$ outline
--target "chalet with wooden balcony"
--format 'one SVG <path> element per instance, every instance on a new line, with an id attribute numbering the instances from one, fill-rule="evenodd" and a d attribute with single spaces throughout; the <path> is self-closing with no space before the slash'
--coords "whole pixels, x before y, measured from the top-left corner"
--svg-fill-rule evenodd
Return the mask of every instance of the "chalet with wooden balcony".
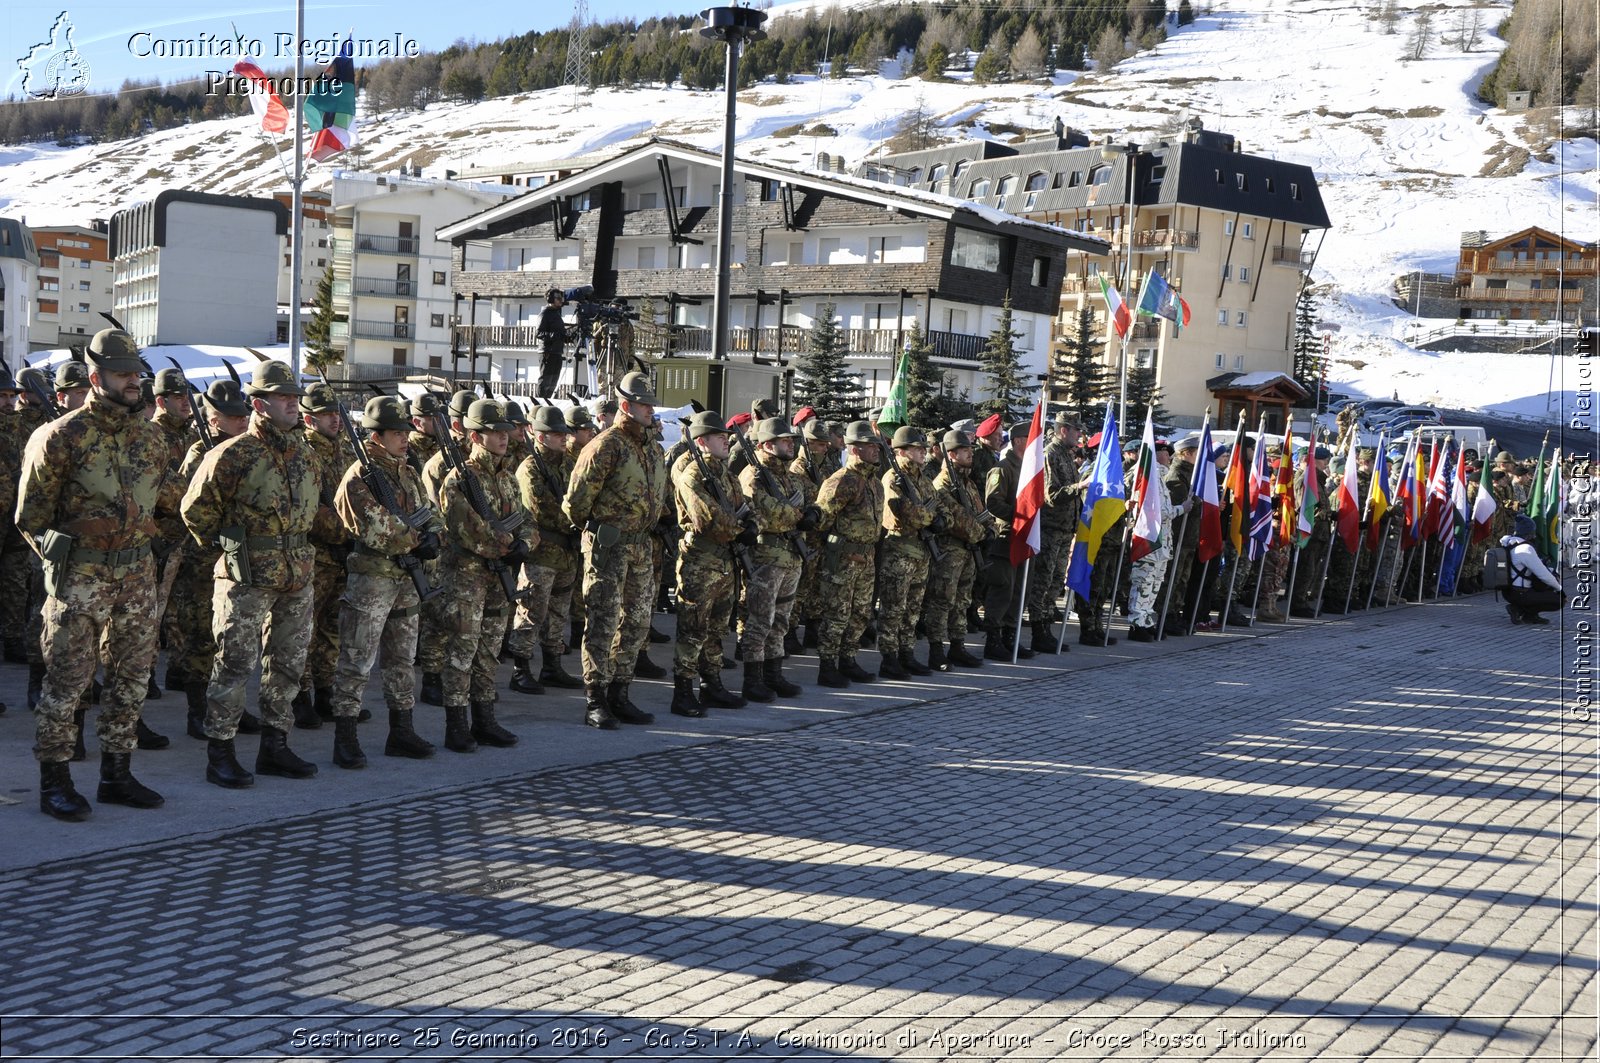
<path id="1" fill-rule="evenodd" d="M 1122 345 L 1107 325 L 1099 275 L 1103 272 L 1130 304 L 1136 301 L 1144 277 L 1154 268 L 1180 293 L 1193 310 L 1190 325 L 1180 330 L 1160 319 L 1143 318 L 1127 340 L 1126 365 L 1153 367 L 1166 406 L 1179 423 L 1197 425 L 1207 407 L 1217 410 L 1221 399 L 1206 383 L 1224 374 L 1290 372 L 1295 301 L 1330 222 L 1310 168 L 1244 152 L 1232 136 L 1207 130 L 1193 120 L 1179 133 L 1130 144 L 1091 144 L 1085 135 L 1057 124 L 1054 132 L 978 156 L 965 144 L 887 156 L 859 168 L 860 175 L 946 195 L 1108 239 L 1111 256 L 1074 255 L 1069 259 L 1053 345 L 1074 337 L 1083 305 L 1096 311 L 1096 342 L 1104 345 L 1107 367 L 1115 371 L 1123 357 Z"/>
<path id="2" fill-rule="evenodd" d="M 886 395 L 895 360 L 914 321 L 933 338 L 936 363 L 976 398 L 982 394 L 978 357 L 1009 293 L 1025 366 L 1043 375 L 1068 256 L 1106 254 L 1108 241 L 954 199 L 941 193 L 893 187 L 847 175 L 738 159 L 733 216 L 730 359 L 784 361 L 804 348 L 811 324 L 831 306 L 870 395 Z M 623 297 L 639 310 L 647 300 L 654 313 L 635 327 L 634 350 L 649 356 L 710 356 L 721 157 L 716 153 L 657 139 L 438 229 L 455 248 L 456 356 L 474 360 L 487 355 L 493 376 L 506 381 L 535 378 L 540 357 L 534 332 L 549 289 L 592 286 L 598 298 Z M 489 259 L 488 269 L 461 268 L 480 252 Z"/>
<path id="3" fill-rule="evenodd" d="M 1486 231 L 1463 232 L 1455 280 L 1460 319 L 1556 321 L 1579 325 L 1596 325 L 1596 279 L 1600 269 L 1600 251 L 1595 244 L 1569 240 L 1536 226 L 1493 240 Z"/>

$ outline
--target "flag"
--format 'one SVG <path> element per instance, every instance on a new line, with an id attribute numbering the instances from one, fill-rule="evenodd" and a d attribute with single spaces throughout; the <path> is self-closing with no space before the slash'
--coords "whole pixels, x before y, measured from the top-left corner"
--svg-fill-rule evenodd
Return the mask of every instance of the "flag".
<path id="1" fill-rule="evenodd" d="M 1033 412 L 1028 438 L 1023 452 L 1010 539 L 1010 560 L 1014 567 L 1039 553 L 1041 540 L 1041 513 L 1044 503 L 1045 483 L 1042 422 L 1044 401 L 1043 396 Z"/>
<path id="2" fill-rule="evenodd" d="M 1309 541 L 1312 532 L 1314 528 L 1316 507 L 1321 498 L 1316 466 L 1315 447 L 1314 442 L 1306 448 L 1296 527 L 1296 545 L 1303 549 Z"/>
<path id="3" fill-rule="evenodd" d="M 1293 477 L 1293 446 L 1292 425 L 1286 432 L 1272 488 L 1273 503 L 1276 516 L 1276 534 L 1279 541 L 1291 545 L 1295 537 L 1296 513 L 1294 502 Z"/>
<path id="4" fill-rule="evenodd" d="M 1564 506 L 1566 485 L 1561 472 L 1561 449 L 1557 448 L 1552 457 L 1550 477 L 1547 486 L 1542 532 L 1548 545 L 1552 561 L 1556 560 L 1559 552 L 1560 538 L 1559 526 L 1560 516 Z"/>
<path id="5" fill-rule="evenodd" d="M 1414 435 L 1408 446 L 1396 493 L 1396 502 L 1402 508 L 1401 544 L 1403 549 L 1412 549 L 1419 539 L 1422 522 L 1422 487 L 1425 483 L 1426 472 L 1418 438 Z"/>
<path id="6" fill-rule="evenodd" d="M 1377 550 L 1380 534 L 1380 522 L 1391 507 L 1389 496 L 1389 472 L 1386 440 L 1380 433 L 1367 501 L 1368 520 L 1367 545 L 1369 550 Z"/>
<path id="7" fill-rule="evenodd" d="M 1271 488 L 1265 469 L 1265 424 L 1263 419 L 1262 431 L 1258 433 L 1258 444 L 1254 451 L 1248 487 L 1249 518 L 1248 523 L 1248 557 L 1252 560 L 1260 558 L 1271 548 L 1273 539 L 1273 514 Z"/>
<path id="8" fill-rule="evenodd" d="M 1108 283 L 1103 274 L 1098 277 L 1111 322 L 1119 337 L 1125 338 L 1132 323 L 1132 314 L 1116 289 Z"/>
<path id="9" fill-rule="evenodd" d="M 314 135 L 309 152 L 312 160 L 321 162 L 354 146 L 356 141 L 355 118 L 357 93 L 353 60 L 353 38 L 348 38 L 335 59 L 324 69 L 307 96 L 302 109 L 306 123 Z"/>
<path id="10" fill-rule="evenodd" d="M 910 423 L 907 398 L 909 369 L 909 353 L 902 353 L 886 402 L 879 415 L 877 422 L 880 431 L 891 432 L 896 428 Z"/>
<path id="11" fill-rule="evenodd" d="M 1200 502 L 1200 530 L 1195 556 L 1203 565 L 1222 553 L 1223 541 L 1220 514 L 1220 499 L 1208 413 L 1199 445 L 1191 488 L 1191 496 Z"/>
<path id="12" fill-rule="evenodd" d="M 1106 532 L 1125 512 L 1125 491 L 1119 439 L 1111 403 L 1108 402 L 1100 443 L 1081 511 L 1066 581 L 1068 587 L 1086 600 L 1090 595 L 1092 572 Z"/>
<path id="13" fill-rule="evenodd" d="M 1491 463 L 1486 459 L 1482 467 L 1478 491 L 1472 507 L 1472 543 L 1479 543 L 1489 536 L 1493 518 L 1499 507 L 1491 488 Z"/>
<path id="14" fill-rule="evenodd" d="M 1136 561 L 1158 549 L 1161 544 L 1161 495 L 1166 489 L 1157 475 L 1158 468 L 1155 457 L 1155 439 L 1153 427 L 1153 411 L 1147 408 L 1147 416 L 1137 462 L 1134 482 L 1135 514 L 1132 532 L 1131 559 Z"/>
<path id="15" fill-rule="evenodd" d="M 1446 482 L 1446 447 L 1436 438 L 1432 445 L 1426 483 L 1426 496 L 1423 510 L 1420 537 L 1425 538 L 1438 538 L 1441 520 L 1448 499 L 1448 492 Z"/>
<path id="16" fill-rule="evenodd" d="M 1451 479 L 1449 494 L 1449 508 L 1447 513 L 1448 533 L 1444 537 L 1446 544 L 1454 544 L 1458 539 L 1465 543 L 1465 533 L 1470 521 L 1467 503 L 1464 462 L 1465 447 L 1458 445 L 1456 463 Z"/>
<path id="17" fill-rule="evenodd" d="M 1347 550 L 1352 554 L 1356 551 L 1359 540 L 1361 513 L 1359 487 L 1357 476 L 1356 433 L 1351 431 L 1346 452 L 1343 478 L 1335 498 L 1337 533 L 1344 543 Z"/>
<path id="18" fill-rule="evenodd" d="M 1243 541 L 1249 497 L 1248 472 L 1243 463 L 1241 443 L 1247 438 L 1244 429 L 1245 421 L 1241 417 L 1222 486 L 1230 506 L 1227 525 L 1227 537 L 1237 553 L 1243 551 Z"/>
<path id="19" fill-rule="evenodd" d="M 242 60 L 233 66 L 234 73 L 249 82 L 248 98 L 253 110 L 259 118 L 262 130 L 273 133 L 285 133 L 288 128 L 288 111 L 273 83 L 258 65 L 248 60 Z"/>
<path id="20" fill-rule="evenodd" d="M 1181 297 L 1156 270 L 1152 269 L 1145 278 L 1137 304 L 1138 313 L 1162 318 L 1171 321 L 1181 329 L 1189 324 L 1191 316 L 1189 305 Z"/>

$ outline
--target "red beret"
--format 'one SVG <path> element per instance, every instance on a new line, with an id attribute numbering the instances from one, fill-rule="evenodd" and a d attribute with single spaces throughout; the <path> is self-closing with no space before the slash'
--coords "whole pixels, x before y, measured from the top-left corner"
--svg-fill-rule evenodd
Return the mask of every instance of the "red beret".
<path id="1" fill-rule="evenodd" d="M 749 413 L 742 412 L 730 418 L 726 423 L 726 427 L 731 429 L 748 424 L 752 421 L 752 415 Z"/>
<path id="2" fill-rule="evenodd" d="M 808 405 L 798 410 L 792 419 L 792 426 L 799 427 L 816 416 L 814 409 Z"/>
<path id="3" fill-rule="evenodd" d="M 998 413 L 992 415 L 984 420 L 977 426 L 976 435 L 979 437 L 984 437 L 990 435 L 999 430 L 1001 423 L 1001 418 Z"/>

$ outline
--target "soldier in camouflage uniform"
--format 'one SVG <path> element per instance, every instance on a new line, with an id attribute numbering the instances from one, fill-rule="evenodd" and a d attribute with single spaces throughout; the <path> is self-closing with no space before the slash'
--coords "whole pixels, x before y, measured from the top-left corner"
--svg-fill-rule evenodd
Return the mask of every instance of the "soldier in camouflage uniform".
<path id="1" fill-rule="evenodd" d="M 528 457 L 517 467 L 516 476 L 522 503 L 538 527 L 538 543 L 524 566 L 519 586 L 530 591 L 518 606 L 510 643 L 516 670 L 510 687 L 524 693 L 543 693 L 543 683 L 566 689 L 582 688 L 582 682 L 566 672 L 560 661 L 578 563 L 578 534 L 561 509 L 574 461 L 564 448 L 569 431 L 560 409 L 543 405 L 534 411 L 532 426 L 536 438 Z M 537 677 L 532 673 L 531 654 L 536 647 L 542 651 L 542 667 Z"/>
<path id="2" fill-rule="evenodd" d="M 1318 600 L 1322 595 L 1324 564 L 1332 537 L 1332 508 L 1327 492 L 1327 468 L 1332 452 L 1318 444 L 1308 460 L 1315 460 L 1318 498 L 1314 508 L 1313 528 L 1305 545 L 1300 548 L 1298 560 L 1295 564 L 1290 613 L 1293 617 L 1308 618 L 1315 616 Z M 1295 478 L 1296 510 L 1300 508 L 1300 494 L 1305 478 L 1297 474 Z"/>
<path id="3" fill-rule="evenodd" d="M 571 465 L 575 466 L 578 456 L 594 438 L 598 430 L 589 411 L 584 406 L 573 406 L 566 411 L 565 420 L 569 430 L 566 446 Z M 585 612 L 581 574 L 582 566 L 580 558 L 569 607 L 570 629 L 564 653 L 582 649 Z M 580 537 L 580 555 L 582 550 Z"/>
<path id="4" fill-rule="evenodd" d="M 794 432 L 783 418 L 773 416 L 762 420 L 757 427 L 755 451 L 759 466 L 749 465 L 738 475 L 742 496 L 749 501 L 758 526 L 758 541 L 749 551 L 753 567 L 746 585 L 743 640 L 744 686 L 741 695 L 749 701 L 769 702 L 778 697 L 794 697 L 802 688 L 782 676 L 783 646 L 800 580 L 804 560 L 794 540 L 820 524 L 820 510 L 807 505 L 802 476 L 788 469 L 794 459 Z"/>
<path id="5" fill-rule="evenodd" d="M 87 401 L 91 392 L 90 371 L 84 362 L 69 360 L 57 367 L 54 377 L 55 398 L 57 405 L 63 413 L 71 412 L 83 406 Z"/>
<path id="6" fill-rule="evenodd" d="M 508 421 L 512 426 L 508 439 L 508 443 L 506 456 L 513 471 L 519 468 L 528 455 L 530 448 L 528 436 L 529 418 L 522 406 L 512 396 L 504 396 L 501 400 Z"/>
<path id="7" fill-rule="evenodd" d="M 786 651 L 792 655 L 817 646 L 820 627 L 820 616 L 827 606 L 820 595 L 820 581 L 817 576 L 826 529 L 819 527 L 804 534 L 812 555 L 804 561 L 791 630 L 791 641 L 786 642 Z M 831 461 L 829 429 L 826 423 L 813 416 L 804 422 L 801 431 L 801 447 L 789 470 L 801 477 L 807 505 L 813 505 L 823 482 L 838 467 Z M 807 626 L 803 641 L 797 636 L 802 622 Z"/>
<path id="8" fill-rule="evenodd" d="M 1195 554 L 1199 541 L 1201 516 L 1198 500 L 1191 501 L 1194 478 L 1194 462 L 1198 451 L 1199 435 L 1189 435 L 1175 443 L 1174 459 L 1166 470 L 1165 481 L 1169 495 L 1179 514 L 1173 540 L 1173 559 L 1169 565 L 1158 608 L 1158 621 L 1161 607 L 1166 609 L 1165 625 L 1159 637 L 1187 634 L 1187 621 L 1185 613 L 1189 583 L 1195 566 Z"/>
<path id="9" fill-rule="evenodd" d="M 424 393 L 409 402 L 409 411 L 412 428 L 408 436 L 407 462 L 420 474 L 425 466 L 439 451 L 438 427 L 436 415 L 440 407 L 439 397 L 431 393 Z"/>
<path id="10" fill-rule="evenodd" d="M 161 429 L 168 448 L 168 472 L 176 478 L 189 449 L 199 438 L 194 426 L 191 386 L 179 369 L 163 369 L 156 374 L 153 389 L 156 413 L 151 422 Z M 190 537 L 179 519 L 163 526 L 159 544 L 155 548 L 158 566 L 157 615 L 159 628 L 165 631 L 168 607 L 178 572 L 176 552 Z M 186 682 L 177 656 L 169 652 L 166 688 L 181 692 Z"/>
<path id="11" fill-rule="evenodd" d="M 1164 479 L 1172 454 L 1171 444 L 1158 440 L 1155 445 L 1155 470 L 1148 488 L 1158 500 L 1159 510 L 1158 545 L 1154 550 L 1131 563 L 1129 582 L 1129 642 L 1155 642 L 1159 636 L 1157 627 L 1160 604 L 1160 593 L 1173 552 L 1173 524 L 1179 510 L 1172 500 L 1171 492 Z M 1137 473 L 1137 466 L 1129 470 L 1125 486 L 1130 505 L 1137 502 L 1133 488 Z"/>
<path id="12" fill-rule="evenodd" d="M 59 820 L 80 821 L 90 813 L 90 805 L 74 788 L 67 765 L 81 736 L 74 716 L 104 648 L 107 682 L 98 731 L 102 755 L 98 800 L 138 808 L 159 808 L 164 799 L 132 776 L 129 766 L 150 668 L 156 653 L 155 565 L 150 546 L 161 513 L 177 501 L 167 477 L 166 451 L 159 431 L 142 417 L 139 348 L 125 331 L 106 328 L 90 341 L 92 400 L 30 437 L 23 458 L 14 525 L 48 565 L 42 641 L 46 675 L 36 710 L 35 756 L 40 765 L 40 808 Z"/>
<path id="13" fill-rule="evenodd" d="M 915 658 L 916 629 L 926 590 L 930 553 L 922 537 L 925 530 L 942 531 L 946 527 L 931 485 L 923 477 L 927 441 L 920 429 L 904 426 L 896 429 L 891 444 L 894 467 L 885 470 L 881 477 L 885 500 L 881 518 L 884 533 L 877 590 L 880 604 L 879 648 L 881 655 L 879 677 L 894 679 L 931 674 L 931 669 Z"/>
<path id="14" fill-rule="evenodd" d="M 444 613 L 448 642 L 442 679 L 446 716 L 446 748 L 456 752 L 472 752 L 478 744 L 499 747 L 514 746 L 517 737 L 498 724 L 495 716 L 497 663 L 511 609 L 500 576 L 505 568 L 514 574 L 538 543 L 538 529 L 528 520 L 506 452 L 512 425 L 498 401 L 476 399 L 462 422 L 469 434 L 470 452 L 463 467 L 450 470 L 440 488 L 440 505 L 448 547 L 440 570 L 447 602 Z M 472 500 L 480 491 L 488 516 L 482 514 Z M 516 530 L 504 530 L 489 521 L 514 525 Z M 466 722 L 470 702 L 471 725 Z"/>
<path id="15" fill-rule="evenodd" d="M 747 704 L 744 698 L 730 692 L 721 681 L 722 642 L 734 603 L 734 546 L 746 551 L 756 543 L 757 529 L 753 516 L 739 517 L 744 502 L 738 484 L 728 472 L 729 432 L 717 411 L 703 411 L 692 416 L 686 431 L 689 446 L 697 448 L 699 460 L 685 449 L 670 469 L 679 521 L 683 534 L 677 561 L 678 600 L 672 713 L 693 718 L 704 716 L 706 706 L 738 708 Z M 698 698 L 692 684 L 697 674 L 702 679 Z M 707 485 L 706 472 L 714 478 L 716 493 Z"/>
<path id="16" fill-rule="evenodd" d="M 28 662 L 30 674 L 28 700 L 30 710 L 36 705 L 45 673 L 40 643 L 44 594 L 41 562 L 38 555 L 13 528 L 8 539 L 3 575 L 5 587 L 3 607 L 7 612 L 6 630 L 14 641 L 7 644 L 7 659 Z M 25 446 L 34 433 L 54 416 L 46 401 L 54 402 L 52 381 L 40 369 L 26 368 L 18 377 L 19 384 L 26 385 L 20 394 L 13 430 L 19 471 Z"/>
<path id="17" fill-rule="evenodd" d="M 410 425 L 404 400 L 383 395 L 369 400 L 362 417 L 363 443 L 374 477 L 384 477 L 396 508 L 392 512 L 379 501 L 357 461 L 349 466 L 335 492 L 335 509 L 353 541 L 339 622 L 339 656 L 332 694 L 335 731 L 334 764 L 354 769 L 366 765 L 356 730 L 362 695 L 375 662 L 380 664 L 389 725 L 384 755 L 422 760 L 435 754 L 434 747 L 415 732 L 412 722 L 415 702 L 413 670 L 420 610 L 417 588 L 397 559 L 409 554 L 419 562 L 436 558 L 440 544 L 437 513 L 419 531 L 403 519 L 429 503 L 419 475 L 406 461 Z"/>
<path id="18" fill-rule="evenodd" d="M 582 593 L 586 615 L 582 654 L 586 697 L 586 725 L 603 728 L 608 715 L 630 724 L 651 724 L 655 718 L 632 703 L 628 694 L 639 652 L 647 640 L 656 589 L 650 537 L 665 504 L 666 472 L 663 453 L 650 431 L 656 397 L 643 373 L 629 373 L 617 387 L 620 404 L 618 419 L 579 453 L 563 508 L 572 524 L 582 530 L 584 557 Z"/>
<path id="19" fill-rule="evenodd" d="M 816 504 L 822 516 L 822 525 L 829 528 L 818 574 L 830 609 L 825 613 L 819 637 L 819 686 L 846 688 L 853 682 L 871 682 L 874 677 L 856 662 L 856 652 L 871 615 L 875 585 L 874 551 L 882 532 L 883 490 L 879 477 L 879 438 L 868 421 L 854 421 L 845 428 L 844 439 L 847 455 L 844 467 L 830 475 L 819 490 Z"/>
<path id="20" fill-rule="evenodd" d="M 931 488 L 944 520 L 938 540 L 944 558 L 930 568 L 924 611 L 925 627 L 930 644 L 928 668 L 937 671 L 948 671 L 951 665 L 979 667 L 982 661 L 966 650 L 967 616 L 978 562 L 985 540 L 995 533 L 988 514 L 983 510 L 969 478 L 973 453 L 973 438 L 962 430 L 944 432 L 940 445 L 945 455 Z"/>
<path id="21" fill-rule="evenodd" d="M 984 658 L 1010 662 L 1014 649 L 1019 659 L 1032 658 L 1033 650 L 1016 645 L 1016 626 L 1022 603 L 1022 573 L 1010 560 L 1010 541 L 1022 459 L 1021 447 L 1013 446 L 989 469 L 984 487 L 984 505 L 996 521 L 997 536 L 989 543 L 986 563 L 979 576 L 984 586 L 983 616 L 986 633 Z M 1022 421 L 1012 428 L 1012 438 L 1024 442 L 1032 424 Z M 996 414 L 979 426 L 980 430 L 997 420 Z M 980 453 L 975 450 L 975 468 Z"/>
<path id="22" fill-rule="evenodd" d="M 441 707 L 445 706 L 442 678 L 447 643 L 450 635 L 445 614 L 448 596 L 440 595 L 422 604 L 417 662 L 423 676 L 419 698 L 422 703 Z M 458 453 L 464 453 L 466 433 L 462 420 L 476 398 L 471 390 L 458 390 L 452 395 L 447 408 L 451 441 Z M 439 490 L 448 468 L 445 440 L 436 440 L 436 452 L 423 464 L 422 479 L 430 499 L 438 509 L 441 503 Z"/>
<path id="23" fill-rule="evenodd" d="M 1069 414 L 1061 413 L 1051 422 L 1050 439 L 1044 449 L 1045 505 L 1041 515 L 1041 551 L 1031 562 L 1027 604 L 1031 633 L 1031 649 L 1036 653 L 1056 653 L 1057 637 L 1050 626 L 1057 611 L 1056 600 L 1063 587 L 1087 482 L 1080 477 L 1075 454 L 1081 434 L 1081 424 Z"/>
<path id="24" fill-rule="evenodd" d="M 7 517 L 0 554 L 0 630 L 3 634 L 5 662 L 38 664 L 39 651 L 35 645 L 30 656 L 26 634 L 30 579 L 40 560 L 9 520 L 15 509 L 14 496 L 4 512 Z M 32 395 L 24 393 L 8 368 L 0 365 L 3 375 L 0 384 L 0 477 L 13 493 L 20 476 L 22 455 L 29 436 L 44 422 L 44 413 Z M 42 382 L 42 374 L 37 369 L 25 369 L 23 376 L 31 374 Z M 38 697 L 35 691 L 30 698 L 30 709 Z"/>
<path id="25" fill-rule="evenodd" d="M 1128 518 L 1125 509 L 1105 531 L 1090 575 L 1090 593 L 1087 599 L 1074 592 L 1074 610 L 1078 617 L 1080 627 L 1079 644 L 1094 647 L 1114 645 L 1118 639 L 1108 633 L 1107 624 L 1114 589 L 1120 575 L 1119 565 L 1125 558 L 1123 543 Z M 1091 469 L 1092 478 L 1093 459 L 1086 459 L 1084 464 Z"/>
<path id="26" fill-rule="evenodd" d="M 311 634 L 314 554 L 308 539 L 318 508 L 316 471 L 299 426 L 298 400 L 304 392 L 287 363 L 269 360 L 256 365 L 248 391 L 254 411 L 247 431 L 214 447 L 201 462 L 182 502 L 183 517 L 193 537 L 203 543 L 217 543 L 224 553 L 215 571 L 214 626 L 218 647 L 207 693 L 208 781 L 226 788 L 253 786 L 254 777 L 239 765 L 233 741 L 245 706 L 246 684 L 259 659 L 262 667 L 258 701 L 263 721 L 255 772 L 289 778 L 309 778 L 318 770 L 289 749 L 287 735 L 292 723 L 290 703 L 298 689 Z"/>
<path id="27" fill-rule="evenodd" d="M 311 384 L 299 401 L 305 446 L 313 459 L 318 505 L 310 536 L 314 551 L 313 629 L 300 689 L 292 705 L 296 727 L 312 730 L 333 719 L 332 687 L 339 656 L 340 605 L 346 582 L 345 562 L 350 550 L 351 537 L 333 505 L 335 491 L 355 457 L 344 434 L 338 398 L 328 383 Z"/>

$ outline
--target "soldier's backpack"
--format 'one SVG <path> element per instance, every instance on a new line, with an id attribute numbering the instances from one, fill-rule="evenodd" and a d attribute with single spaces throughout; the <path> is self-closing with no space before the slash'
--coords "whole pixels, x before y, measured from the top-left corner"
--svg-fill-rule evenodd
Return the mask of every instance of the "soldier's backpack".
<path id="1" fill-rule="evenodd" d="M 1499 591 L 1511 585 L 1511 568 L 1510 549 L 1502 545 L 1494 545 L 1485 550 L 1482 576 L 1484 589 Z"/>

